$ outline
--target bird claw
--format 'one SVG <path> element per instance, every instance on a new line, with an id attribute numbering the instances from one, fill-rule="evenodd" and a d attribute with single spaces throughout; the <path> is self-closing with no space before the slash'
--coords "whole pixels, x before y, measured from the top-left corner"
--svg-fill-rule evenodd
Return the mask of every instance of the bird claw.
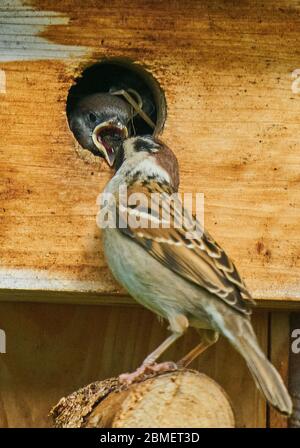
<path id="1" fill-rule="evenodd" d="M 169 362 L 164 362 L 157 364 L 158 363 L 148 364 L 142 364 L 138 369 L 131 373 L 126 373 L 119 375 L 118 379 L 122 384 L 129 385 L 135 382 L 141 381 L 154 374 L 171 371 L 174 371 L 178 369 L 178 366 L 174 362 L 168 361 Z"/>

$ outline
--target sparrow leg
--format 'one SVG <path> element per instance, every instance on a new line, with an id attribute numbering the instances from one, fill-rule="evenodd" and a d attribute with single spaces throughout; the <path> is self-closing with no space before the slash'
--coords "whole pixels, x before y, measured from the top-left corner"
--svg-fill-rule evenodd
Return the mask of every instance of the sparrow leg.
<path id="1" fill-rule="evenodd" d="M 177 366 L 181 368 L 185 368 L 195 359 L 202 353 L 212 345 L 216 343 L 219 337 L 219 333 L 216 332 L 212 330 L 205 330 L 200 343 L 186 355 L 181 359 L 177 362 Z"/>
<path id="2" fill-rule="evenodd" d="M 119 376 L 119 380 L 123 383 L 130 384 L 142 378 L 148 373 L 156 373 L 165 371 L 176 370 L 178 366 L 172 362 L 164 362 L 159 364 L 155 364 L 156 360 L 180 337 L 181 337 L 189 324 L 187 318 L 183 315 L 178 315 L 173 318 L 169 319 L 170 327 L 172 334 L 150 354 L 146 357 L 141 366 L 135 371 L 131 373 L 126 373 Z"/>

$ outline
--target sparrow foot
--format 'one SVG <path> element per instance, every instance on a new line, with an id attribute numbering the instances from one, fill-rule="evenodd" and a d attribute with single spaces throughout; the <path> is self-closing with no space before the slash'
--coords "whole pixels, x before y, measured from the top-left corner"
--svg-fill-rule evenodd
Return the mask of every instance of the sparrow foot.
<path id="1" fill-rule="evenodd" d="M 119 381 L 124 384 L 129 385 L 135 382 L 139 382 L 156 373 L 160 373 L 164 372 L 177 370 L 178 366 L 174 362 L 168 361 L 169 362 L 164 362 L 157 364 L 158 363 L 148 364 L 142 364 L 138 369 L 131 373 L 126 373 L 119 375 Z"/>

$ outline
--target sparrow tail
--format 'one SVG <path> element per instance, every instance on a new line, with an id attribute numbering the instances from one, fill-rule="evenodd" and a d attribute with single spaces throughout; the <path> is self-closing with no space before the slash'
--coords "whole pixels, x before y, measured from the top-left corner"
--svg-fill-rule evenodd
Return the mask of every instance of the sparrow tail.
<path id="1" fill-rule="evenodd" d="M 275 368 L 266 357 L 260 348 L 250 322 L 244 318 L 242 318 L 243 325 L 239 332 L 231 335 L 230 340 L 235 347 L 241 354 L 244 358 L 251 372 L 257 386 L 271 405 L 285 415 L 290 415 L 292 412 L 292 401 L 280 375 Z"/>

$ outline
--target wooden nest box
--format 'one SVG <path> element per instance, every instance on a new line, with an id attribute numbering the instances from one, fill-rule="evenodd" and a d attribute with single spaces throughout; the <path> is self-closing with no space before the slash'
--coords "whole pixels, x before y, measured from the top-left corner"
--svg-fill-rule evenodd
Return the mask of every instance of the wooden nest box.
<path id="1" fill-rule="evenodd" d="M 205 194 L 205 226 L 233 259 L 259 306 L 253 320 L 260 342 L 284 377 L 288 374 L 289 312 L 298 309 L 300 298 L 300 229 L 299 225 L 300 177 L 299 69 L 300 9 L 297 1 L 244 2 L 208 1 L 167 2 L 147 1 L 96 1 L 13 0 L 0 6 L 1 27 L 0 74 L 0 157 L 1 181 L 0 206 L 0 328 L 6 332 L 7 355 L 0 354 L 0 382 L 5 382 L 5 406 L 0 405 L 0 426 L 45 426 L 47 411 L 60 397 L 95 379 L 109 377 L 137 366 L 147 352 L 163 339 L 165 331 L 150 313 L 138 307 L 114 280 L 103 258 L 100 231 L 96 225 L 97 197 L 112 174 L 104 162 L 80 150 L 69 128 L 66 109 L 70 92 L 76 88 L 97 89 L 97 76 L 82 80 L 82 74 L 92 73 L 99 64 L 117 64 L 121 74 L 131 69 L 154 97 L 156 132 L 175 152 L 180 164 L 181 178 L 180 191 Z M 259 396 L 243 362 L 225 341 L 221 341 L 194 365 L 220 382 L 231 398 L 239 426 L 285 426 L 287 421 L 266 412 L 266 405 Z M 177 358 L 197 340 L 191 332 L 167 356 Z M 30 401 L 28 412 L 14 402 L 16 396 Z M 22 372 L 22 382 L 17 375 L 10 372 Z"/>

